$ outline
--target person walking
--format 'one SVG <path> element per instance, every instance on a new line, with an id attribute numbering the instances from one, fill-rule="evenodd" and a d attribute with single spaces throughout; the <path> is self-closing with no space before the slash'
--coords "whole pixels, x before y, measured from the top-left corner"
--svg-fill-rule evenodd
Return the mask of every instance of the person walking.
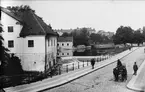
<path id="1" fill-rule="evenodd" d="M 118 82 L 118 76 L 119 70 L 118 72 L 118 67 L 115 67 L 113 70 L 113 74 L 116 82 L 117 80 Z"/>
<path id="2" fill-rule="evenodd" d="M 133 66 L 134 74 L 132 75 L 137 75 L 138 66 L 137 65 L 135 61 Z"/>
<path id="3" fill-rule="evenodd" d="M 122 77 L 123 75 L 123 82 L 125 80 L 126 82 L 127 78 L 127 72 L 126 65 L 123 65 L 123 72 Z"/>
<path id="4" fill-rule="evenodd" d="M 117 61 L 117 66 L 118 68 L 122 66 L 122 63 L 119 58 Z"/>
<path id="5" fill-rule="evenodd" d="M 96 59 L 91 59 L 92 70 L 93 68 L 94 70 L 95 60 Z"/>

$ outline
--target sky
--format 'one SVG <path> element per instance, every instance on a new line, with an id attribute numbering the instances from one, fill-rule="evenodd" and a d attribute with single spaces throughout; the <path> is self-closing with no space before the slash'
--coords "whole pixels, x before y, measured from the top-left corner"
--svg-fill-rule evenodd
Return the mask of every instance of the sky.
<path id="1" fill-rule="evenodd" d="M 133 29 L 136 30 L 145 26 L 145 1 L 141 1 L 126 0 L 128 1 L 122 0 L 102 0 L 104 1 L 96 0 L 57 0 L 51 1 L 53 0 L 28 0 L 24 1 L 14 0 L 2 0 L 1 2 L 1 6 L 5 7 L 8 6 L 13 6 L 28 5 L 35 11 L 38 16 L 42 17 L 44 21 L 48 24 L 51 24 L 52 28 L 55 29 L 70 29 L 70 28 L 74 29 L 78 27 L 80 28 L 83 27 L 89 27 L 94 28 L 97 30 L 95 31 L 101 30 L 113 32 L 116 32 L 117 28 L 121 26 L 129 26 Z"/>

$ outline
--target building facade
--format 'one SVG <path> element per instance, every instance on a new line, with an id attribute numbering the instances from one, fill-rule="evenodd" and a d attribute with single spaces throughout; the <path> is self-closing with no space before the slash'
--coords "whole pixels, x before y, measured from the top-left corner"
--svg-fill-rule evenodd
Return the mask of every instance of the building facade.
<path id="1" fill-rule="evenodd" d="M 73 48 L 73 37 L 59 37 L 58 40 L 57 47 L 58 45 L 59 52 L 56 54 L 61 57 L 62 56 L 72 56 L 73 54 L 72 52 Z"/>
<path id="2" fill-rule="evenodd" d="M 1 24 L 2 22 L 4 32 L 2 33 L 4 40 L 4 46 L 10 50 L 9 53 L 13 53 L 21 59 L 21 63 L 23 70 L 30 71 L 44 71 L 45 69 L 49 69 L 49 67 L 54 65 L 56 63 L 57 49 L 57 37 L 58 37 L 57 33 L 53 32 L 53 30 L 48 25 L 44 23 L 42 19 L 35 14 L 35 13 L 30 10 L 23 13 L 23 17 L 19 17 L 14 14 L 10 11 L 5 8 L 3 8 L 1 7 L 2 14 L 1 19 Z"/>

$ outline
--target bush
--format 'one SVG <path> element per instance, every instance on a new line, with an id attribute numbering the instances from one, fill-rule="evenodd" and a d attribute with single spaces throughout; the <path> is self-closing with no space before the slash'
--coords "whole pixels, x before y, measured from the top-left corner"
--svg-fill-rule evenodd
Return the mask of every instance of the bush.
<path id="1" fill-rule="evenodd" d="M 15 57 L 13 53 L 12 56 L 8 61 L 8 65 L 4 68 L 4 72 L 5 74 L 3 75 L 8 75 L 12 76 L 13 75 L 22 74 L 23 72 L 23 70 L 20 62 L 22 61 L 16 56 Z"/>

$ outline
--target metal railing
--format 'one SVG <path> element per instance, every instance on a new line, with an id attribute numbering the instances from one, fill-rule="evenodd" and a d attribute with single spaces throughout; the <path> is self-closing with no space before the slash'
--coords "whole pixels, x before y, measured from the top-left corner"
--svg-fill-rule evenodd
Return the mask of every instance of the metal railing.
<path id="1" fill-rule="evenodd" d="M 82 61 L 77 60 L 77 62 L 74 62 L 66 64 L 63 65 L 63 64 L 59 66 L 58 73 L 59 71 L 59 74 L 67 73 L 71 71 L 72 71 L 86 67 L 91 65 L 91 64 L 90 60 L 80 60 Z M 95 64 L 97 64 L 97 63 L 105 60 L 110 58 L 111 56 L 112 58 L 112 55 L 109 55 L 105 56 L 101 57 L 101 56 L 94 59 L 96 59 L 95 62 L 96 60 Z"/>

